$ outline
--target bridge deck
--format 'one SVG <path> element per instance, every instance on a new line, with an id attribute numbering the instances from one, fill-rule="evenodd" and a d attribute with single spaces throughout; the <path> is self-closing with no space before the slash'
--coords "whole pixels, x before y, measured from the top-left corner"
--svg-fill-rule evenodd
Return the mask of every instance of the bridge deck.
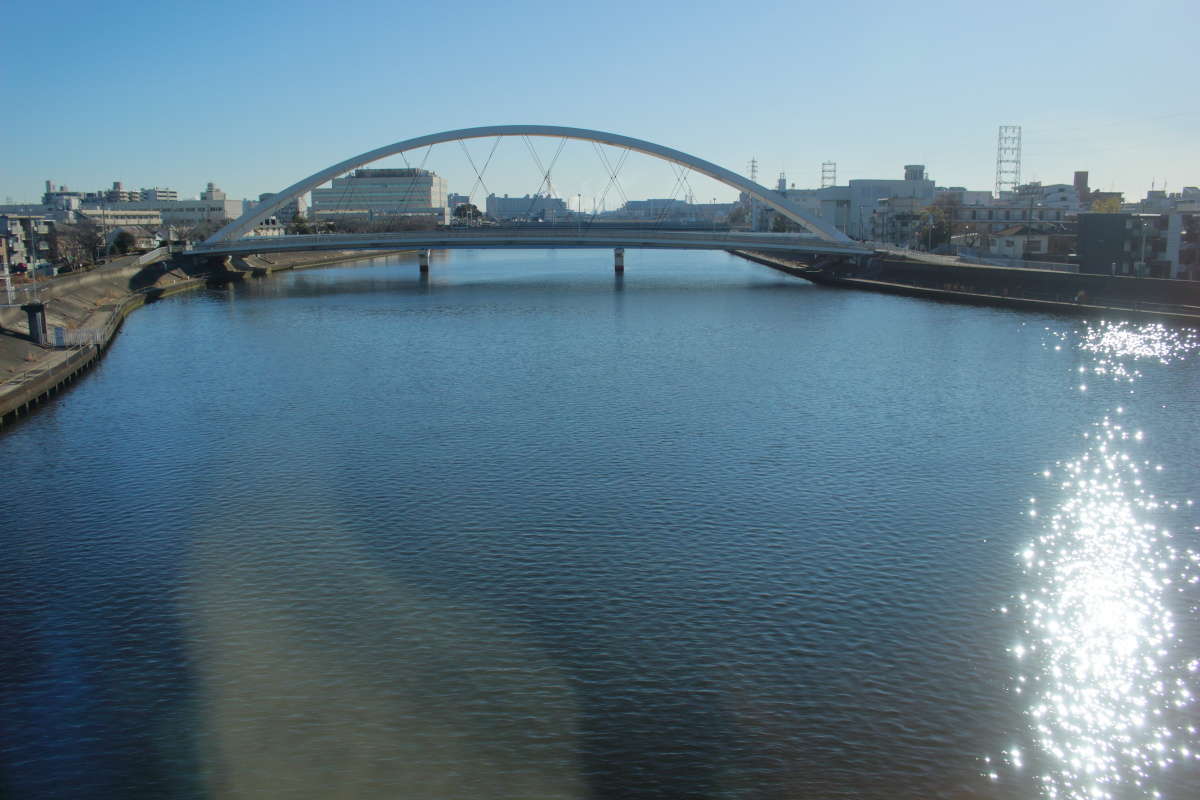
<path id="1" fill-rule="evenodd" d="M 746 249 L 801 252 L 823 254 L 866 255 L 874 251 L 857 243 L 830 242 L 810 235 L 689 230 L 685 231 L 635 229 L 539 229 L 498 227 L 463 230 L 447 229 L 393 233 L 347 234 L 327 234 L 244 238 L 237 240 L 198 244 L 188 254 L 218 256 L 310 250 L 375 250 L 482 248 L 660 248 L 732 250 Z"/>

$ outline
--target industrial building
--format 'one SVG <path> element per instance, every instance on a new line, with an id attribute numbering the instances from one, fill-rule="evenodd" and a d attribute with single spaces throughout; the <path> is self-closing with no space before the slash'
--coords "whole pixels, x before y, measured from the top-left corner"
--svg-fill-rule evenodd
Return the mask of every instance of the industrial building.
<path id="1" fill-rule="evenodd" d="M 539 194 L 520 197 L 498 196 L 491 193 L 486 199 L 485 214 L 496 220 L 543 220 L 548 221 L 564 218 L 569 214 L 564 199 Z"/>

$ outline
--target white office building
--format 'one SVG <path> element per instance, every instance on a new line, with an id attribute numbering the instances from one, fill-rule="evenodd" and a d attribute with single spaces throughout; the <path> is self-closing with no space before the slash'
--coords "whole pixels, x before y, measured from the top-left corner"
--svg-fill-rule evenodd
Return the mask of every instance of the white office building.
<path id="1" fill-rule="evenodd" d="M 446 180 L 430 171 L 413 168 L 398 169 L 359 169 L 344 177 L 333 179 L 329 188 L 314 189 L 311 193 L 311 215 L 314 220 L 369 219 L 403 216 L 433 216 L 444 225 L 449 222 L 448 194 Z"/>

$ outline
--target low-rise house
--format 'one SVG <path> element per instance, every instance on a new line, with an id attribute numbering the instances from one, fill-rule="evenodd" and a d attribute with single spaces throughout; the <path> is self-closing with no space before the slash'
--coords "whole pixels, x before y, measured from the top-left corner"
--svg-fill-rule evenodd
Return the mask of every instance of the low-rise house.
<path id="1" fill-rule="evenodd" d="M 1075 248 L 1076 236 L 1064 224 L 1050 223 L 1026 223 L 1004 228 L 987 236 L 987 251 L 989 255 L 1015 259 L 1060 261 L 1065 260 Z"/>
<path id="2" fill-rule="evenodd" d="M 106 243 L 110 248 L 121 234 L 129 234 L 132 238 L 131 249 L 144 251 L 153 249 L 159 246 L 160 239 L 155 230 L 142 226 L 123 226 L 110 230 L 106 238 Z"/>

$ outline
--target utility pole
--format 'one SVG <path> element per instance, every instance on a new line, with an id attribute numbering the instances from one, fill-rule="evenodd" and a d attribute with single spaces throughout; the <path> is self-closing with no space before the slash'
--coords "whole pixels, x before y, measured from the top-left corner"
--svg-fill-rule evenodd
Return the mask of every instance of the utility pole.
<path id="1" fill-rule="evenodd" d="M 3 277 L 7 302 L 11 306 L 14 302 L 14 296 L 9 265 L 10 258 L 8 253 L 7 236 L 0 236 L 0 265 L 3 269 Z"/>
<path id="2" fill-rule="evenodd" d="M 1145 277 L 1146 267 L 1145 257 L 1146 223 L 1144 216 L 1139 216 L 1139 228 L 1141 241 L 1140 246 L 1140 259 L 1137 271 L 1137 277 Z"/>
<path id="3" fill-rule="evenodd" d="M 759 220 L 759 203 L 752 195 L 749 200 L 750 204 L 750 231 L 757 231 Z M 756 158 L 752 158 L 749 164 L 750 180 L 757 184 L 758 163 Z"/>

